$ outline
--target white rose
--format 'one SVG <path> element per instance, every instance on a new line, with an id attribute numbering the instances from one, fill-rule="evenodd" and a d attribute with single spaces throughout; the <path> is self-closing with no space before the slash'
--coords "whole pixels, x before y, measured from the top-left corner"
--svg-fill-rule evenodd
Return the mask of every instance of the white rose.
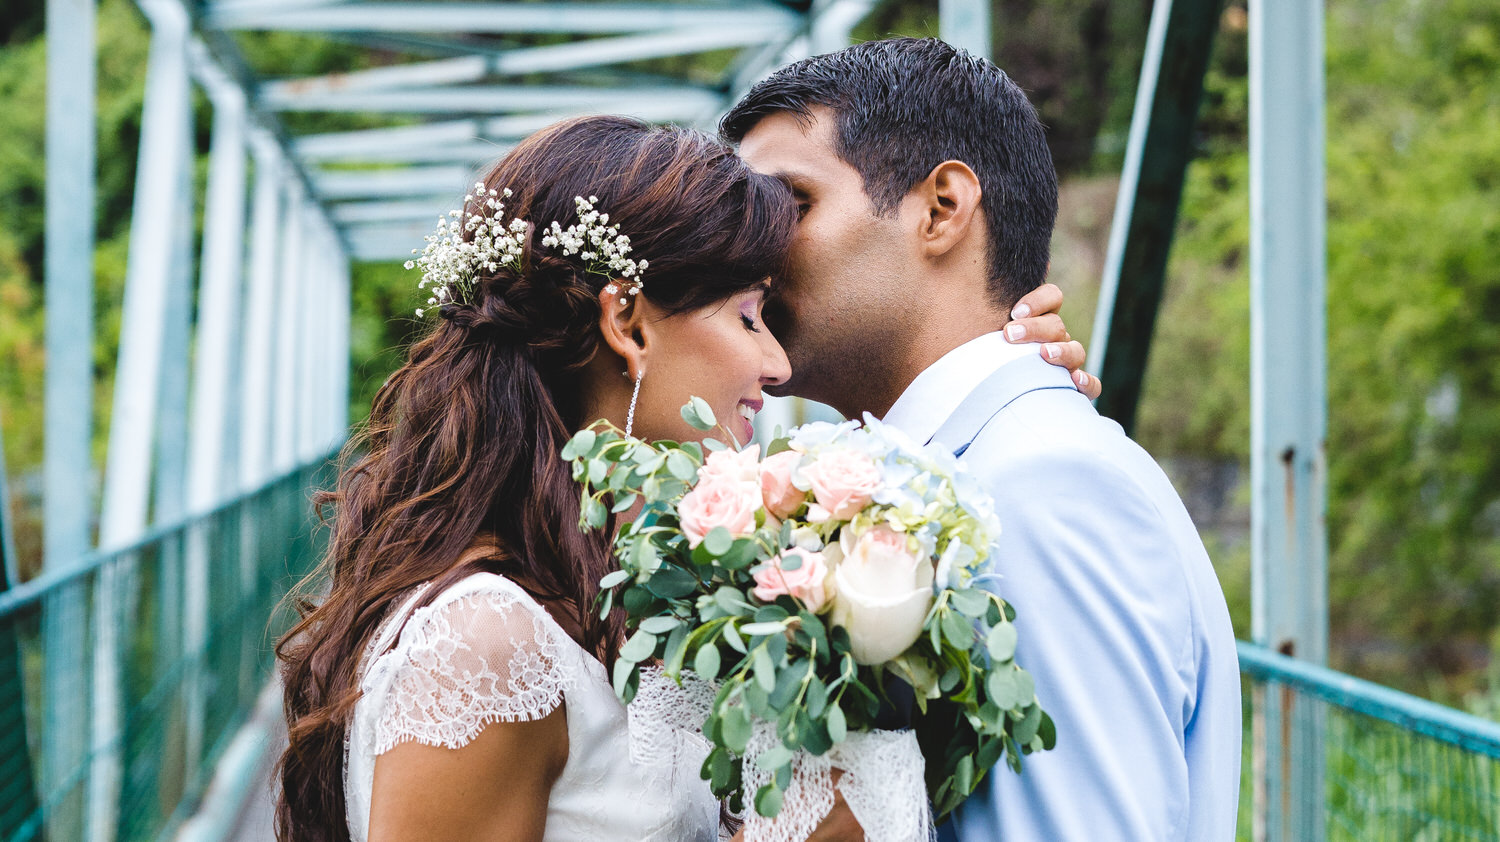
<path id="1" fill-rule="evenodd" d="M 883 663 L 900 655 L 918 639 L 932 600 L 933 566 L 908 550 L 906 536 L 883 526 L 875 526 L 854 541 L 842 536 L 843 558 L 836 561 L 832 622 L 845 628 L 850 634 L 852 653 L 859 664 L 873 665 Z"/>

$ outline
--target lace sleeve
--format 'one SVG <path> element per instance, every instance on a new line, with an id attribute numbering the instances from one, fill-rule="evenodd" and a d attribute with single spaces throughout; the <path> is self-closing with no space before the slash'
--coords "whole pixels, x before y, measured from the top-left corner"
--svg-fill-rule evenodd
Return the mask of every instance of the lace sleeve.
<path id="1" fill-rule="evenodd" d="M 538 607 L 524 601 L 521 597 L 501 592 L 481 592 L 416 610 L 402 631 L 398 645 L 371 667 L 375 686 L 386 686 L 385 701 L 375 725 L 373 752 L 377 756 L 406 740 L 455 749 L 470 743 L 489 723 L 536 720 L 557 709 L 570 685 L 561 650 Z"/>

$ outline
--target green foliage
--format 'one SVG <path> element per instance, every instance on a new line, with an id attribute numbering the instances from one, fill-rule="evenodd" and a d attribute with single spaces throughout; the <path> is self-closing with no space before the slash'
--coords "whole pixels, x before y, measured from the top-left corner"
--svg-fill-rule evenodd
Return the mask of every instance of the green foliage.
<path id="1" fill-rule="evenodd" d="M 1387 2 L 1330 4 L 1328 21 L 1328 234 L 1330 603 L 1335 652 L 1368 639 L 1397 644 L 1406 656 L 1384 664 L 1359 664 L 1379 678 L 1419 691 L 1422 670 L 1462 670 L 1461 651 L 1482 642 L 1500 623 L 1500 410 L 1500 273 L 1500 65 L 1500 8 L 1472 0 L 1410 4 Z M 1203 156 L 1190 168 L 1166 294 L 1150 361 L 1138 435 L 1157 454 L 1186 454 L 1248 460 L 1249 371 L 1247 94 L 1243 32 L 1225 32 L 1205 96 Z"/>

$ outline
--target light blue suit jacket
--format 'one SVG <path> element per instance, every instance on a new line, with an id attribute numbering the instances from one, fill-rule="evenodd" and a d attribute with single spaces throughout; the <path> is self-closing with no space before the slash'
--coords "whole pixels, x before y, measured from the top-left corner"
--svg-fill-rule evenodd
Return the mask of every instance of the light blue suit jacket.
<path id="1" fill-rule="evenodd" d="M 1035 356 L 1004 364 L 979 384 L 933 438 L 956 452 L 994 495 L 1002 525 L 998 591 L 1017 609 L 1018 663 L 1035 677 L 1039 701 L 1057 723 L 1057 748 L 1025 757 L 1021 776 L 999 764 L 940 833 L 955 842 L 1229 842 L 1235 838 L 1242 728 L 1239 675 L 1234 638 L 1222 590 L 1196 530 L 1173 487 L 1152 458 L 1074 389 L 1067 373 Z"/>

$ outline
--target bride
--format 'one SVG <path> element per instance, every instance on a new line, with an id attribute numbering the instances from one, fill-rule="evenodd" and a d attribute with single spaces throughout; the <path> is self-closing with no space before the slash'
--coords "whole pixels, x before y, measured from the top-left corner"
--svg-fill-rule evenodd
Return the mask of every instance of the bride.
<path id="1" fill-rule="evenodd" d="M 350 444 L 339 486 L 318 501 L 332 506 L 332 536 L 319 576 L 327 595 L 300 601 L 301 620 L 279 644 L 290 742 L 278 766 L 277 837 L 290 840 L 715 840 L 731 823 L 698 775 L 703 753 L 631 750 L 636 704 L 629 714 L 612 693 L 607 671 L 624 636 L 621 616 L 594 611 L 599 579 L 610 570 L 609 533 L 579 531 L 579 493 L 559 452 L 572 433 L 597 417 L 609 419 L 648 439 L 701 437 L 678 413 L 690 396 L 702 396 L 739 442 L 747 441 L 764 386 L 781 383 L 791 374 L 786 357 L 761 315 L 797 224 L 794 200 L 783 182 L 751 171 L 722 143 L 700 132 L 594 116 L 561 123 L 529 138 L 488 173 L 483 184 L 505 197 L 507 219 L 526 219 L 524 258 L 480 273 L 463 301 L 438 302 L 439 316 L 376 396 L 367 429 Z M 542 244 L 550 222 L 579 223 L 577 197 L 589 197 L 630 239 L 631 255 L 647 268 L 636 278 L 602 276 L 583 256 Z M 814 838 L 842 838 L 857 826 L 840 803 Z M 1037 341 L 1062 340 L 1055 319 L 1030 322 Z M 1036 312 L 1055 308 L 1060 298 L 1053 286 L 1028 299 Z"/>

